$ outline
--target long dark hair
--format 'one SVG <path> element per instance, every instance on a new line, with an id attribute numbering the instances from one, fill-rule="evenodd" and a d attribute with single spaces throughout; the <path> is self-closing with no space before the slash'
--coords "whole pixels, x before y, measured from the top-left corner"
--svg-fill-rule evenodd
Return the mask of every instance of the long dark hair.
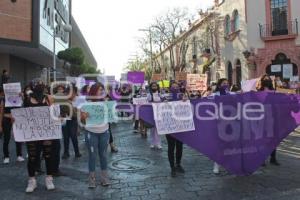
<path id="1" fill-rule="evenodd" d="M 264 91 L 265 89 L 266 88 L 270 90 L 275 90 L 274 85 L 273 87 L 273 82 L 270 76 L 266 74 L 262 76 L 260 80 L 260 83 L 259 88 L 256 89 L 259 91 Z M 271 83 L 270 85 L 267 85 L 264 83 L 264 79 L 267 77 Z"/>
<path id="2" fill-rule="evenodd" d="M 100 101 L 104 99 L 105 97 L 105 95 L 101 96 L 97 96 L 97 93 L 100 88 L 103 88 L 101 89 L 105 90 L 104 85 L 102 83 L 98 82 L 92 85 L 88 94 L 89 96 L 88 95 L 88 100 L 95 101 Z"/>
<path id="3" fill-rule="evenodd" d="M 224 81 L 228 81 L 228 79 L 226 78 L 222 78 L 218 80 L 216 87 L 215 92 L 220 92 L 221 86 L 221 85 Z"/>
<path id="4" fill-rule="evenodd" d="M 155 85 L 156 85 L 158 89 L 157 90 L 159 94 L 160 92 L 160 87 L 158 83 L 154 82 L 152 82 L 149 86 L 149 90 L 150 94 L 153 94 L 152 86 Z"/>

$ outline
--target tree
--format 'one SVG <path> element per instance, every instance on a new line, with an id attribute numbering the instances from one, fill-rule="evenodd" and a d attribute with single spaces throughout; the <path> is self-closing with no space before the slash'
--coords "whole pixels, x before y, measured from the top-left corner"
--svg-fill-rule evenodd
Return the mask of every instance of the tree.
<path id="1" fill-rule="evenodd" d="M 63 67 L 66 73 L 71 76 L 78 76 L 82 74 L 91 74 L 100 73 L 100 70 L 97 70 L 96 67 L 92 66 L 85 62 L 85 57 L 83 52 L 81 48 L 76 48 L 70 48 L 63 51 L 60 51 L 58 54 L 58 58 L 64 61 L 64 65 Z"/>

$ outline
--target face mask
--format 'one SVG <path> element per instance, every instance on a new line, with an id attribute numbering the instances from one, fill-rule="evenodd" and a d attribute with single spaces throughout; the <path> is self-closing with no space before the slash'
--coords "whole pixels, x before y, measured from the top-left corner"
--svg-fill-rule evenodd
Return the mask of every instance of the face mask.
<path id="1" fill-rule="evenodd" d="M 38 84 L 40 85 L 36 85 L 33 91 L 34 93 L 40 95 L 44 93 L 44 89 L 45 89 L 44 85 Z"/>
<path id="2" fill-rule="evenodd" d="M 228 91 L 229 89 L 229 85 L 224 85 L 219 88 L 224 91 Z"/>
<path id="3" fill-rule="evenodd" d="M 180 91 L 178 88 L 174 87 L 173 86 L 170 90 L 171 93 L 179 93 Z"/>
<path id="4" fill-rule="evenodd" d="M 154 93 L 158 91 L 157 89 L 152 89 L 153 94 Z"/>

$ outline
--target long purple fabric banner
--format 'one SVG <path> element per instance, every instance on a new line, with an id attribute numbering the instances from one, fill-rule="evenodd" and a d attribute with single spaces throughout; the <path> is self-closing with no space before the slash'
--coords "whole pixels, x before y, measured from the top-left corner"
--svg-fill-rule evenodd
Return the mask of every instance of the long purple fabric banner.
<path id="1" fill-rule="evenodd" d="M 249 175 L 256 171 L 280 143 L 285 138 L 300 124 L 300 99 L 299 95 L 290 95 L 274 93 L 258 92 L 250 92 L 242 94 L 223 96 L 216 96 L 211 99 L 205 98 L 197 100 L 191 101 L 194 108 L 194 115 L 195 131 L 173 134 L 177 139 L 207 156 L 214 161 L 221 165 L 232 174 L 239 175 Z M 154 125 L 153 110 L 151 105 L 144 105 L 139 108 L 136 114 L 147 123 Z"/>

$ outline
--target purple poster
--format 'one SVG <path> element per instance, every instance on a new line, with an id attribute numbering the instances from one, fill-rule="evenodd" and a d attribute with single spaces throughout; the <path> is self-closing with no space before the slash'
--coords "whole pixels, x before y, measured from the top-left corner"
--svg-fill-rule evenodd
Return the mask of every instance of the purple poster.
<path id="1" fill-rule="evenodd" d="M 127 77 L 127 81 L 132 83 L 135 84 L 143 84 L 145 80 L 145 76 L 144 72 L 128 72 Z"/>
<path id="2" fill-rule="evenodd" d="M 207 156 L 212 160 L 223 166 L 227 170 L 231 173 L 237 175 L 247 175 L 251 174 L 257 170 L 280 143 L 286 137 L 300 124 L 300 102 L 299 95 L 291 95 L 274 93 L 256 92 L 251 92 L 242 94 L 223 96 L 217 96 L 211 99 L 205 98 L 198 100 L 192 100 L 194 115 L 195 131 L 172 134 L 179 140 Z M 152 107 L 149 105 L 140 107 L 138 111 L 140 118 L 154 126 L 153 112 Z"/>

